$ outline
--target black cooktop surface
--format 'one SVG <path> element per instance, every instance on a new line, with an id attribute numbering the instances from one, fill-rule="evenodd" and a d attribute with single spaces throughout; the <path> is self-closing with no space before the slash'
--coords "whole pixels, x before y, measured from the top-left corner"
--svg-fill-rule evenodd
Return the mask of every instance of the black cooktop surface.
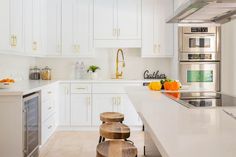
<path id="1" fill-rule="evenodd" d="M 179 103 L 189 108 L 196 107 L 222 107 L 235 106 L 236 108 L 236 97 L 231 96 L 214 92 L 164 92 L 165 95 Z"/>

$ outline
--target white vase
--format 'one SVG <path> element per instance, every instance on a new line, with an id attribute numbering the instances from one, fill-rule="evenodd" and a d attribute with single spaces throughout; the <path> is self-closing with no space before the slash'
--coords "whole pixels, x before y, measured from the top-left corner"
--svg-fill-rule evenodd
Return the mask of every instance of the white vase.
<path id="1" fill-rule="evenodd" d="M 97 72 L 92 72 L 90 73 L 90 77 L 92 80 L 96 80 L 98 77 L 98 76 Z"/>

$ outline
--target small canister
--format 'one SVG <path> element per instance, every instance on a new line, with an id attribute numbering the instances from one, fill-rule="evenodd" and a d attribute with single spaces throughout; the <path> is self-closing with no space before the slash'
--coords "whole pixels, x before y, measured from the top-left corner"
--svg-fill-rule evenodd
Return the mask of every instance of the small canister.
<path id="1" fill-rule="evenodd" d="M 40 70 L 36 65 L 34 68 L 30 68 L 30 72 L 29 77 L 31 80 L 40 80 Z"/>
<path id="2" fill-rule="evenodd" d="M 42 80 L 51 80 L 51 70 L 47 65 L 43 70 L 42 68 L 41 75 Z"/>

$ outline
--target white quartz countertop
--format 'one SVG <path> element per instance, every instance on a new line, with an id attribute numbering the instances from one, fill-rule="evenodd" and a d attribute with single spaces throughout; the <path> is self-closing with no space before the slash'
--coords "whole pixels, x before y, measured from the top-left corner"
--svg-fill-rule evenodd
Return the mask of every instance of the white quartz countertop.
<path id="1" fill-rule="evenodd" d="M 236 120 L 224 113 L 222 108 L 211 108 L 206 109 L 194 108 L 189 109 L 170 99 L 160 92 L 151 91 L 144 87 L 130 87 L 126 89 L 130 98 L 136 109 L 141 115 L 149 126 L 151 130 L 151 135 L 163 157 L 236 157 Z M 228 112 L 236 113 L 235 108 L 226 108 Z"/>
<path id="2" fill-rule="evenodd" d="M 140 83 L 154 81 L 152 80 L 130 80 L 122 79 L 118 80 L 114 79 L 105 79 L 103 80 L 50 80 L 52 81 L 35 80 L 17 81 L 18 82 L 14 83 L 12 87 L 8 89 L 0 89 L 0 95 L 22 95 L 29 94 L 29 93 L 41 90 L 44 87 L 50 85 L 54 83 L 113 83 L 128 83 L 126 84 L 133 83 Z"/>

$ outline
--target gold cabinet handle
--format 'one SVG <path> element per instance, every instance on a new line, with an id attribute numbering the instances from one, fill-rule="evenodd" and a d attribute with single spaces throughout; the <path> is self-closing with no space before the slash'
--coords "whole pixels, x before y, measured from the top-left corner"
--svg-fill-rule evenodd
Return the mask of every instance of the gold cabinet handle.
<path id="1" fill-rule="evenodd" d="M 35 51 L 37 50 L 37 42 L 35 40 L 32 44 L 32 50 Z"/>
<path id="2" fill-rule="evenodd" d="M 160 44 L 154 44 L 154 53 L 160 53 L 160 48 L 161 48 Z"/>
<path id="3" fill-rule="evenodd" d="M 11 35 L 11 37 L 10 41 L 11 47 L 15 47 L 16 45 L 16 36 L 15 35 Z"/>
<path id="4" fill-rule="evenodd" d="M 79 44 L 75 44 L 74 47 L 74 49 L 76 53 L 80 53 L 80 45 Z"/>
<path id="5" fill-rule="evenodd" d="M 17 45 L 17 36 L 15 36 L 15 41 L 14 44 L 16 48 Z"/>

